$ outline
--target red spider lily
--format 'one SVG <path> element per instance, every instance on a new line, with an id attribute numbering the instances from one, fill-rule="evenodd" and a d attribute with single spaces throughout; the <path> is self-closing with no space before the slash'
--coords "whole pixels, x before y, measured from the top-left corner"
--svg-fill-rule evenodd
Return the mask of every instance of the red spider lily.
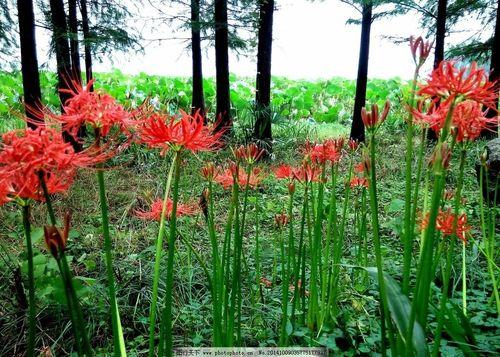
<path id="1" fill-rule="evenodd" d="M 271 288 L 272 286 L 272 282 L 268 279 L 264 277 L 261 277 L 260 280 L 260 284 L 267 288 Z"/>
<path id="2" fill-rule="evenodd" d="M 65 131 L 68 131 L 73 137 L 77 137 L 78 131 L 82 125 L 89 125 L 93 128 L 99 130 L 99 136 L 106 137 L 113 127 L 117 127 L 122 131 L 126 131 L 130 120 L 131 116 L 113 97 L 101 90 L 91 91 L 94 82 L 90 80 L 84 88 L 77 81 L 72 81 L 70 89 L 61 89 L 61 92 L 65 92 L 71 95 L 71 98 L 66 101 L 63 106 L 63 115 L 48 114 L 48 119 L 53 120 L 63 125 Z"/>
<path id="3" fill-rule="evenodd" d="M 450 208 L 445 211 L 440 209 L 436 221 L 436 229 L 441 232 L 443 237 L 455 235 L 465 243 L 467 242 L 466 237 L 467 232 L 472 228 L 467 224 L 467 217 L 465 213 L 459 214 L 458 217 L 452 213 Z M 429 213 L 422 219 L 421 228 L 426 229 L 429 224 Z M 454 229 L 455 219 L 456 221 L 456 228 Z"/>
<path id="4" fill-rule="evenodd" d="M 62 231 L 58 228 L 54 226 L 44 226 L 44 238 L 48 249 L 55 258 L 59 257 L 59 253 L 65 251 L 68 239 L 70 227 L 70 220 L 71 216 L 67 213 L 65 216 L 64 224 L 65 222 L 64 228 Z"/>
<path id="5" fill-rule="evenodd" d="M 255 167 L 250 171 L 250 175 L 242 168 L 236 164 L 232 163 L 227 169 L 221 172 L 215 177 L 215 181 L 221 185 L 225 189 L 230 189 L 236 182 L 240 188 L 244 188 L 248 185 L 249 188 L 254 189 L 259 186 L 262 181 L 265 177 L 263 173 L 261 168 Z"/>
<path id="6" fill-rule="evenodd" d="M 365 171 L 366 165 L 364 161 L 359 163 L 354 166 L 354 171 L 357 173 L 364 173 Z"/>
<path id="7" fill-rule="evenodd" d="M 357 140 L 350 138 L 348 141 L 348 146 L 351 151 L 351 152 L 355 152 L 358 148 L 359 146 L 359 142 Z"/>
<path id="8" fill-rule="evenodd" d="M 288 223 L 288 215 L 284 213 L 279 214 L 275 215 L 275 223 L 277 227 L 281 228 L 287 225 Z"/>
<path id="9" fill-rule="evenodd" d="M 218 174 L 220 170 L 215 166 L 213 162 L 209 162 L 203 167 L 202 167 L 201 171 L 202 175 L 207 181 L 212 182 L 213 182 L 215 178 Z"/>
<path id="10" fill-rule="evenodd" d="M 430 159 L 430 165 L 435 166 L 439 161 L 444 169 L 448 169 L 450 160 L 451 158 L 451 150 L 446 142 L 441 145 L 435 149 Z"/>
<path id="11" fill-rule="evenodd" d="M 308 141 L 305 142 L 302 147 L 299 148 L 299 153 L 304 156 L 305 161 L 306 160 L 310 159 L 311 155 L 313 150 L 316 145 L 316 143 L 308 140 Z"/>
<path id="12" fill-rule="evenodd" d="M 438 67 L 432 72 L 426 84 L 421 86 L 418 95 L 426 95 L 432 97 L 438 97 L 446 99 L 459 99 L 460 101 L 468 99 L 473 100 L 491 107 L 493 107 L 496 97 L 494 90 L 494 83 L 489 81 L 487 72 L 483 69 L 477 67 L 475 61 L 468 67 L 457 68 L 455 62 L 449 61 L 442 61 Z"/>
<path id="13" fill-rule="evenodd" d="M 390 107 L 390 102 L 387 100 L 384 106 L 383 112 L 379 115 L 379 109 L 377 104 L 372 104 L 371 108 L 371 112 L 367 112 L 366 107 L 362 108 L 361 114 L 362 120 L 364 124 L 367 129 L 374 129 L 378 127 L 387 117 Z"/>
<path id="14" fill-rule="evenodd" d="M 0 170 L 0 206 L 12 200 L 12 198 L 11 198 L 15 193 L 14 187 L 10 181 L 11 177 L 10 173 L 4 170 Z"/>
<path id="15" fill-rule="evenodd" d="M 353 177 L 350 182 L 350 187 L 353 188 L 359 187 L 359 188 L 363 187 L 368 188 L 369 184 L 368 185 L 368 180 L 365 178 L 359 177 L 355 176 L 357 177 Z"/>
<path id="16" fill-rule="evenodd" d="M 265 151 L 264 149 L 260 149 L 255 143 L 253 143 L 246 146 L 241 146 L 234 150 L 234 155 L 237 160 L 243 160 L 247 162 L 247 163 L 251 165 L 258 161 L 261 158 Z"/>
<path id="17" fill-rule="evenodd" d="M 149 211 L 136 211 L 135 214 L 140 218 L 148 220 L 153 220 L 160 221 L 163 205 L 163 200 L 159 199 L 153 202 Z M 198 211 L 197 205 L 194 203 L 190 203 L 184 204 L 178 203 L 176 208 L 176 216 L 178 217 L 188 215 L 195 215 Z M 173 201 L 168 198 L 167 203 L 165 217 L 169 220 L 171 218 L 173 206 Z"/>
<path id="18" fill-rule="evenodd" d="M 498 117 L 490 118 L 486 117 L 486 111 L 483 112 L 482 105 L 478 102 L 470 100 L 466 100 L 459 103 L 454 107 L 451 120 L 450 128 L 452 133 L 455 137 L 457 142 L 473 141 L 478 138 L 483 130 L 487 130 L 490 126 L 498 121 Z M 450 107 L 448 103 L 444 102 L 437 106 L 435 101 L 432 101 L 426 113 L 422 113 L 422 104 L 419 104 L 413 111 L 414 116 L 421 125 L 429 127 L 439 135 L 445 124 Z"/>
<path id="19" fill-rule="evenodd" d="M 275 177 L 278 179 L 286 179 L 291 180 L 295 179 L 294 170 L 290 165 L 282 164 L 274 170 Z"/>
<path id="20" fill-rule="evenodd" d="M 42 127 L 36 129 L 28 129 L 11 131 L 3 135 L 0 156 L 0 170 L 4 172 L 4 180 L 7 180 L 10 194 L 22 198 L 31 198 L 37 200 L 44 200 L 43 193 L 41 188 L 39 175 L 42 175 L 46 183 L 49 193 L 65 192 L 72 184 L 76 169 L 76 164 L 80 163 L 79 155 L 75 154 L 72 146 L 64 141 L 60 132 L 54 129 Z"/>
<path id="21" fill-rule="evenodd" d="M 152 148 L 156 148 L 161 149 L 162 155 L 170 149 L 177 151 L 184 149 L 194 152 L 207 151 L 211 151 L 221 146 L 220 140 L 224 132 L 214 132 L 213 127 L 205 125 L 203 117 L 198 110 L 194 115 L 190 115 L 182 111 L 180 117 L 170 116 L 154 113 L 144 120 L 137 128 L 140 142 L 145 144 Z"/>
<path id="22" fill-rule="evenodd" d="M 322 172 L 321 168 L 305 160 L 301 166 L 294 170 L 294 176 L 296 180 L 302 183 L 319 182 L 321 179 L 321 172 Z"/>
<path id="23" fill-rule="evenodd" d="M 424 41 L 420 36 L 415 39 L 412 35 L 410 38 L 410 47 L 411 51 L 415 64 L 420 68 L 426 60 L 430 53 L 432 47 L 432 43 Z"/>
<path id="24" fill-rule="evenodd" d="M 338 139 L 331 139 L 327 140 L 322 144 L 317 144 L 313 146 L 310 152 L 310 157 L 312 161 L 321 164 L 328 162 L 334 164 L 339 162 L 342 156 L 342 150 L 344 143 L 344 138 Z"/>

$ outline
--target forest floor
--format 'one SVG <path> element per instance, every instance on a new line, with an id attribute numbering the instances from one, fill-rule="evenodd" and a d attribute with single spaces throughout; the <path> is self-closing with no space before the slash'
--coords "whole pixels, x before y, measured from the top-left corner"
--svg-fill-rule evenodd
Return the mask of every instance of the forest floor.
<path id="1" fill-rule="evenodd" d="M 155 241 L 158 227 L 157 223 L 138 219 L 135 214 L 138 210 L 146 209 L 151 201 L 162 196 L 169 161 L 159 157 L 158 153 L 133 146 L 105 174 L 115 255 L 114 264 L 117 282 L 117 294 L 127 348 L 134 356 L 147 354 L 148 318 L 150 302 Z M 285 185 L 269 175 L 260 189 L 250 192 L 248 218 L 244 238 L 244 249 L 247 258 L 248 280 L 244 282 L 242 330 L 244 346 L 275 346 L 279 338 L 281 284 L 277 276 L 275 215 L 284 211 L 288 195 Z M 112 348 L 111 326 L 109 322 L 103 244 L 100 234 L 100 216 L 97 185 L 94 172 L 81 172 L 69 194 L 56 197 L 55 204 L 56 215 L 61 218 L 67 210 L 72 212 L 72 227 L 68 250 L 93 345 L 99 353 L 107 354 Z M 360 285 L 358 273 L 346 266 L 356 263 L 358 238 L 348 232 L 345 241 L 341 281 L 340 309 L 336 323 L 325 327 L 319 336 L 311 335 L 306 327 L 297 328 L 290 343 L 300 346 L 326 346 L 334 353 L 348 356 L 375 352 L 380 339 L 376 283 L 370 280 Z M 211 342 L 211 301 L 206 278 L 197 259 L 182 241 L 189 240 L 196 251 L 208 262 L 209 250 L 207 230 L 203 215 L 180 218 L 174 278 L 174 345 L 179 346 L 208 346 Z M 0 209 L 0 241 L 2 245 L 0 271 L 0 356 L 22 355 L 27 323 L 20 296 L 14 288 L 19 279 L 15 272 L 19 264 L 25 274 L 26 267 L 20 211 L 11 204 Z M 378 165 L 382 245 L 386 272 L 397 280 L 401 279 L 402 247 L 400 235 L 402 228 L 401 202 L 404 198 L 404 142 L 401 129 L 390 128 L 379 133 Z M 43 346 L 56 356 L 69 354 L 73 345 L 69 319 L 63 306 L 64 298 L 56 264 L 44 247 L 41 227 L 44 222 L 45 210 L 42 205 L 33 208 L 37 310 L 37 346 Z M 476 242 L 467 245 L 467 269 L 468 313 L 478 347 L 485 354 L 500 351 L 500 324 L 490 293 L 492 289 L 486 270 L 486 264 Z M 307 138 L 313 140 L 347 133 L 347 128 L 326 124 L 286 125 L 275 130 L 274 157 L 270 165 L 274 167 L 281 163 L 296 163 L 300 158 L 297 151 Z M 223 163 L 231 156 L 230 149 L 186 158 L 182 166 L 180 194 L 182 201 L 198 200 L 205 184 L 200 174 L 200 168 L 206 160 Z M 474 164 L 480 150 L 481 142 L 468 155 L 464 192 L 473 237 L 479 237 L 478 212 L 478 187 Z M 217 229 L 222 231 L 230 193 L 218 187 L 215 193 Z M 453 272 L 453 302 L 460 305 L 461 273 L 459 269 Z M 459 349 L 445 338 L 442 352 L 447 356 L 461 355 Z M 256 262 L 252 259 L 258 238 L 261 276 L 256 275 Z M 348 226 L 352 222 L 356 206 L 349 206 Z M 258 284 L 262 276 L 271 282 L 269 287 Z M 298 197 L 295 212 L 299 216 L 300 202 Z M 340 165 L 345 178 L 347 163 Z M 164 295 L 164 285 L 160 282 L 160 296 Z M 339 182 L 337 190 L 341 193 L 343 185 Z M 373 262 L 372 248 L 369 260 Z"/>

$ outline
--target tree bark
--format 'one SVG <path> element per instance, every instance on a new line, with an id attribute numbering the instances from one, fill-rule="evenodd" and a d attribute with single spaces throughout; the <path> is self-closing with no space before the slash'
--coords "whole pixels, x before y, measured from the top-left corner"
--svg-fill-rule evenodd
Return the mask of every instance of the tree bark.
<path id="1" fill-rule="evenodd" d="M 66 17 L 63 0 L 50 0 L 50 4 L 51 18 L 53 30 L 53 40 L 55 45 L 55 49 L 57 65 L 58 84 L 57 86 L 59 91 L 62 89 L 67 89 L 69 84 L 68 82 L 70 74 L 71 68 L 70 52 L 68 43 Z M 61 100 L 61 107 L 69 98 L 69 94 L 59 92 L 60 102 Z"/>
<path id="2" fill-rule="evenodd" d="M 86 83 L 90 82 L 93 78 L 92 65 L 92 60 L 90 40 L 90 35 L 88 14 L 87 5 L 87 0 L 81 0 L 80 3 L 81 12 L 82 20 L 82 29 L 84 41 L 85 68 L 86 78 Z M 93 91 L 93 86 L 91 86 L 90 90 Z"/>
<path id="3" fill-rule="evenodd" d="M 500 0 L 499 0 L 497 4 L 497 8 L 495 30 L 494 34 L 492 52 L 491 59 L 489 80 L 495 83 L 494 89 L 497 96 L 495 104 L 495 108 L 489 108 L 486 115 L 489 118 L 495 118 L 498 114 L 499 105 L 498 103 L 500 87 Z M 483 131 L 481 136 L 488 138 L 498 137 L 498 120 L 496 124 L 492 124 L 488 129 Z"/>
<path id="4" fill-rule="evenodd" d="M 265 143 L 265 149 L 270 151 L 272 139 L 271 117 L 270 98 L 271 76 L 272 40 L 273 22 L 274 4 L 274 0 L 259 0 L 260 7 L 259 20 L 258 45 L 257 62 L 256 91 L 256 104 L 257 116 L 254 131 L 254 137 L 261 143 Z"/>
<path id="5" fill-rule="evenodd" d="M 435 46 L 434 69 L 439 66 L 440 62 L 444 60 L 444 48 L 446 29 L 447 5 L 447 0 L 439 0 L 437 12 L 436 31 Z"/>
<path id="6" fill-rule="evenodd" d="M 362 121 L 361 114 L 362 109 L 365 105 L 366 99 L 366 92 L 368 73 L 369 52 L 370 42 L 370 35 L 372 20 L 372 13 L 373 5 L 371 1 L 363 5 L 363 9 L 361 30 L 360 53 L 359 57 L 355 99 L 352 123 L 350 137 L 353 139 L 361 142 L 365 140 L 365 129 Z"/>
<path id="7" fill-rule="evenodd" d="M 447 6 L 447 0 L 439 0 L 438 4 L 436 22 L 435 52 L 434 59 L 433 67 L 435 70 L 444 59 L 444 52 L 445 40 L 446 28 Z M 428 130 L 427 135 L 427 139 L 430 141 L 437 141 L 437 134 L 432 130 Z"/>
<path id="8" fill-rule="evenodd" d="M 215 51 L 216 73 L 216 107 L 217 123 L 216 130 L 225 130 L 228 136 L 232 127 L 232 122 L 230 110 L 229 66 L 228 53 L 228 33 L 227 10 L 227 0 L 215 0 Z"/>
<path id="9" fill-rule="evenodd" d="M 78 34 L 77 11 L 77 4 L 76 0 L 68 0 L 68 20 L 70 36 L 70 46 L 71 68 L 71 74 L 73 78 L 81 85 L 81 69 L 80 62 L 79 45 Z"/>
<path id="10" fill-rule="evenodd" d="M 203 85 L 202 60 L 200 26 L 200 0 L 191 0 L 191 24 L 192 46 L 192 114 L 199 111 L 201 115 L 205 116 L 204 96 Z"/>
<path id="11" fill-rule="evenodd" d="M 33 6 L 32 0 L 17 0 L 20 39 L 21 61 L 21 68 L 23 84 L 24 101 L 26 116 L 33 121 L 42 121 L 29 109 L 35 109 L 41 105 L 41 95 L 39 74 L 36 47 L 35 26 Z M 35 128 L 36 124 L 29 121 L 28 126 Z"/>

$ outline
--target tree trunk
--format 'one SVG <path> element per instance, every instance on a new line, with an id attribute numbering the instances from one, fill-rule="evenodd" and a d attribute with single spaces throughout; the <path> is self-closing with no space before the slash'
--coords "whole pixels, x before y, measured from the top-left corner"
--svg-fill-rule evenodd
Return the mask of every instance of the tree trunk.
<path id="1" fill-rule="evenodd" d="M 274 4 L 274 0 L 260 0 L 259 28 L 258 37 L 257 69 L 256 86 L 256 104 L 257 116 L 254 131 L 254 137 L 261 143 L 265 143 L 264 148 L 270 151 L 272 139 L 271 120 L 270 95 L 271 77 L 272 40 Z"/>
<path id="2" fill-rule="evenodd" d="M 41 93 L 36 48 L 35 27 L 33 5 L 32 0 L 17 0 L 20 39 L 21 61 L 21 66 L 23 85 L 24 100 L 26 116 L 34 121 L 39 121 L 31 110 L 41 105 Z M 28 123 L 28 126 L 34 128 L 37 126 L 33 123 Z"/>
<path id="3" fill-rule="evenodd" d="M 216 107 L 217 125 L 216 130 L 226 130 L 226 135 L 229 135 L 232 125 L 230 109 L 229 67 L 228 52 L 228 33 L 227 10 L 227 0 L 215 0 L 215 51 L 216 73 Z"/>
<path id="4" fill-rule="evenodd" d="M 202 62 L 200 27 L 200 0 L 191 0 L 191 23 L 192 45 L 192 114 L 199 111 L 201 115 L 205 116 L 204 96 L 203 85 Z"/>
<path id="5" fill-rule="evenodd" d="M 434 59 L 433 67 L 435 70 L 444 59 L 444 49 L 446 29 L 447 5 L 447 0 L 439 0 L 438 4 L 436 22 L 435 54 Z M 427 139 L 431 141 L 437 141 L 437 134 L 432 130 L 428 130 L 427 135 Z"/>
<path id="6" fill-rule="evenodd" d="M 70 50 L 69 49 L 67 34 L 66 17 L 63 0 L 50 0 L 50 4 L 51 18 L 53 30 L 53 40 L 55 45 L 55 49 L 57 65 L 58 85 L 57 84 L 58 90 L 68 88 L 69 83 L 68 83 L 71 70 Z M 59 92 L 59 95 L 62 106 L 70 96 L 66 93 Z"/>
<path id="7" fill-rule="evenodd" d="M 360 52 L 358 66 L 358 70 L 355 99 L 352 123 L 350 137 L 361 142 L 365 140 L 365 130 L 361 115 L 361 109 L 365 106 L 366 98 L 366 92 L 368 72 L 370 37 L 372 18 L 372 10 L 373 6 L 372 1 L 363 5 L 363 10 L 361 31 Z"/>
<path id="8" fill-rule="evenodd" d="M 76 0 L 68 0 L 68 20 L 70 36 L 70 45 L 71 67 L 71 73 L 72 77 L 81 84 L 81 69 L 80 62 L 79 45 L 78 34 L 77 11 L 77 5 Z"/>
<path id="9" fill-rule="evenodd" d="M 81 0 L 80 2 L 82 21 L 82 26 L 84 42 L 85 65 L 86 81 L 87 83 L 93 79 L 92 66 L 92 61 L 90 39 L 90 35 L 88 14 L 87 7 L 87 0 Z M 93 91 L 93 86 L 91 86 L 90 90 Z"/>
<path id="10" fill-rule="evenodd" d="M 435 50 L 434 65 L 434 69 L 437 68 L 440 62 L 444 60 L 444 46 L 446 30 L 447 5 L 447 0 L 439 0 L 438 4 L 437 15 L 436 27 Z"/>
<path id="11" fill-rule="evenodd" d="M 489 108 L 486 115 L 489 118 L 495 118 L 498 114 L 498 99 L 500 88 L 500 0 L 499 0 L 497 4 L 497 8 L 495 30 L 494 34 L 492 51 L 490 69 L 490 73 L 489 80 L 495 83 L 495 92 L 497 96 L 495 104 L 496 105 L 495 109 Z M 498 136 L 498 120 L 497 123 L 490 126 L 488 130 L 484 130 L 481 134 L 482 137 L 491 138 Z"/>

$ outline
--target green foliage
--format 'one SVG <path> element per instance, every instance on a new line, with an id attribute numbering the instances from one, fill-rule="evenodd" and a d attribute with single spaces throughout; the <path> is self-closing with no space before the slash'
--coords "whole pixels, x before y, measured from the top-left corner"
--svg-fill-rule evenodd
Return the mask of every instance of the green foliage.
<path id="1" fill-rule="evenodd" d="M 337 77 L 328 80 L 316 81 L 292 80 L 281 77 L 273 77 L 272 88 L 272 104 L 276 119 L 285 118 L 296 121 L 344 124 L 350 123 L 354 101 L 355 81 Z M 96 87 L 105 90 L 120 102 L 133 107 L 148 101 L 156 108 L 173 113 L 179 109 L 189 110 L 191 103 L 192 84 L 190 78 L 156 76 L 143 73 L 136 75 L 127 75 L 118 70 L 112 72 L 96 74 Z M 0 125 L 0 132 L 22 125 L 15 115 L 23 111 L 20 102 L 22 88 L 20 72 L 0 72 L 0 115 L 3 119 Z M 387 80 L 375 79 L 368 81 L 367 92 L 367 103 L 383 103 L 387 98 L 396 105 L 408 90 L 407 82 L 397 78 Z M 238 119 L 253 109 L 255 83 L 253 78 L 237 77 L 231 74 L 231 101 L 235 115 Z M 55 90 L 56 79 L 53 73 L 41 72 L 42 101 L 57 111 L 59 99 Z M 206 105 L 209 111 L 215 109 L 215 82 L 213 78 L 204 78 Z"/>

